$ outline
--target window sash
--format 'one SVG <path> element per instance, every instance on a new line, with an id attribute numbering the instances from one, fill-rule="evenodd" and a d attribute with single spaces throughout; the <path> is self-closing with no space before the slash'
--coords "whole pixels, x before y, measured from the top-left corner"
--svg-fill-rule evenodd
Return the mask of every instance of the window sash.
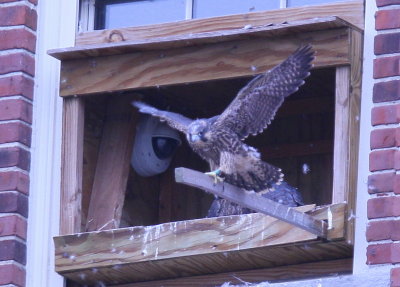
<path id="1" fill-rule="evenodd" d="M 80 5 L 80 11 L 79 32 L 91 31 L 96 27 L 100 27 L 100 29 L 104 29 L 105 25 L 105 10 L 107 6 L 111 4 L 132 3 L 137 1 L 119 0 L 105 0 L 101 1 L 91 0 L 81 0 Z M 266 6 L 271 8 L 263 11 L 268 11 L 279 8 L 299 7 L 309 5 L 328 5 L 334 3 L 345 5 L 345 2 L 350 2 L 352 1 L 340 0 L 276 0 L 276 6 Z M 187 19 L 185 20 L 215 16 L 219 17 L 230 14 L 222 11 L 218 12 L 219 11 L 215 5 L 213 6 L 214 12 L 210 12 L 208 8 L 205 11 L 205 15 L 200 17 L 196 17 L 196 0 L 181 0 L 185 1 L 184 10 L 181 19 L 174 19 L 174 21 Z M 232 10 L 232 14 L 244 13 L 244 10 L 240 12 L 236 8 Z M 126 26 L 143 26 L 145 23 L 139 23 L 136 25 L 131 24 Z M 249 12 L 253 12 L 250 6 L 248 8 Z M 262 11 L 262 9 L 257 9 L 253 11 Z M 212 5 L 216 2 L 211 1 Z M 116 28 L 123 28 L 122 27 L 113 27 Z M 120 13 L 118 17 L 121 17 Z"/>

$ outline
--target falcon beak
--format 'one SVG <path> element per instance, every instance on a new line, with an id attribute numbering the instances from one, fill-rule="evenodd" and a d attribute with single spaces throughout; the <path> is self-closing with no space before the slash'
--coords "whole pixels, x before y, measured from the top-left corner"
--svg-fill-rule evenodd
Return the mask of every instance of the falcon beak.
<path id="1" fill-rule="evenodd" d="M 200 139 L 199 135 L 190 134 L 189 137 L 189 141 L 192 142 L 196 142 L 200 140 Z"/>

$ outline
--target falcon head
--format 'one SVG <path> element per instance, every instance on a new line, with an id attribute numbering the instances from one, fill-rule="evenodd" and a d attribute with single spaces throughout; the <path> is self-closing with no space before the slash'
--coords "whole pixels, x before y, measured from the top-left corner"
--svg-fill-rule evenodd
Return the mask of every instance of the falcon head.
<path id="1" fill-rule="evenodd" d="M 207 142 L 210 138 L 210 132 L 209 134 L 210 125 L 209 121 L 205 119 L 200 119 L 193 121 L 188 127 L 188 128 L 186 136 L 189 143 L 194 144 L 201 144 Z"/>

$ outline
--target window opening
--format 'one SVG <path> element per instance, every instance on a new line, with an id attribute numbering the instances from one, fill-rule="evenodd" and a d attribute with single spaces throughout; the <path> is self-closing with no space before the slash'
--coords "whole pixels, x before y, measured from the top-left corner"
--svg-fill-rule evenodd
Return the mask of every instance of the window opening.
<path id="1" fill-rule="evenodd" d="M 269 127 L 262 134 L 247 139 L 246 143 L 259 149 L 264 160 L 281 168 L 285 175 L 285 181 L 299 189 L 305 204 L 315 203 L 319 206 L 332 203 L 333 153 L 334 124 L 335 68 L 313 70 L 300 90 L 287 98 Z M 123 212 L 124 226 L 147 225 L 206 217 L 214 197 L 195 188 L 175 183 L 174 169 L 181 166 L 206 172 L 210 170 L 207 163 L 194 153 L 187 144 L 184 136 L 180 134 L 181 142 L 166 172 L 148 177 L 140 176 L 132 167 L 130 171 L 127 195 Z M 141 94 L 147 102 L 161 109 L 168 109 L 191 118 L 208 118 L 221 113 L 251 77 L 210 81 L 135 90 L 135 93 Z M 86 106 L 90 113 L 93 106 L 102 107 L 96 99 L 92 104 L 91 97 L 88 97 Z M 84 184 L 90 177 L 91 170 L 84 169 Z M 92 134 L 90 127 L 95 125 L 87 120 L 87 135 Z M 161 152 L 167 152 L 172 146 L 162 146 Z M 84 190 L 84 196 L 91 191 Z M 163 142 L 156 142 L 152 144 L 163 144 Z M 90 151 L 89 145 L 84 151 Z M 98 107 L 93 109 L 101 111 Z M 107 105 L 106 99 L 103 105 Z M 143 209 L 147 210 L 144 214 Z"/>
<path id="2" fill-rule="evenodd" d="M 344 2 L 347 0 L 270 0 L 266 1 L 262 0 L 250 0 L 246 1 L 238 0 L 142 0 L 97 0 L 93 6 L 93 0 L 82 0 L 81 5 L 81 23 L 85 22 L 82 18 L 88 17 L 88 22 L 93 21 L 92 13 L 95 13 L 95 29 L 111 29 L 132 26 L 137 26 L 166 23 L 188 19 L 194 19 L 228 15 L 277 9 L 282 8 L 333 3 L 340 2 Z M 83 29 L 86 27 L 90 30 L 91 25 L 87 24 Z"/>

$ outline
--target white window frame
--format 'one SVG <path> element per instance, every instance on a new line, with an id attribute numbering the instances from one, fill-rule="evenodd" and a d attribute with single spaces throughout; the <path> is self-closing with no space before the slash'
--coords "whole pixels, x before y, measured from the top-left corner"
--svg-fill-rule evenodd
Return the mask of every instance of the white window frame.
<path id="1" fill-rule="evenodd" d="M 81 1 L 80 2 L 80 16 L 78 28 L 78 32 L 82 32 L 94 30 L 95 5 L 95 1 L 97 0 L 83 0 Z M 193 1 L 195 0 L 186 0 L 185 15 L 185 20 L 192 19 L 193 19 Z M 287 1 L 289 0 L 279 0 L 280 2 L 280 8 L 287 8 Z"/>
<path id="2" fill-rule="evenodd" d="M 29 208 L 27 244 L 26 287 L 46 286 L 59 287 L 64 286 L 64 278 L 54 271 L 54 249 L 53 236 L 59 234 L 61 165 L 62 100 L 59 96 L 59 86 L 60 62 L 47 54 L 48 49 L 58 47 L 73 46 L 75 42 L 78 5 L 78 0 L 39 0 L 37 8 L 38 16 L 35 83 L 33 107 L 33 114 L 30 183 Z"/>

